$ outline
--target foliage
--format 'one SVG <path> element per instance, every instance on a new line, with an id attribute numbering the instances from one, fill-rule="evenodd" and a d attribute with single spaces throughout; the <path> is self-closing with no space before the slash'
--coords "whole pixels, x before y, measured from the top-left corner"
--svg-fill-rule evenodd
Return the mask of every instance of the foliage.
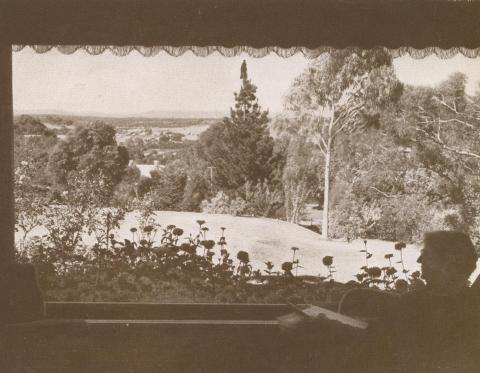
<path id="1" fill-rule="evenodd" d="M 392 65 L 392 59 L 389 53 L 380 49 L 373 49 L 354 53 L 343 50 L 334 51 L 323 55 L 309 66 L 307 70 L 295 80 L 287 100 L 287 105 L 294 116 L 294 120 L 289 122 L 288 132 L 300 133 L 310 139 L 322 153 L 325 166 L 323 170 L 324 192 L 323 202 L 322 235 L 328 239 L 329 199 L 331 164 L 334 155 L 333 150 L 338 137 L 347 135 L 372 126 L 379 127 L 379 110 L 387 106 L 401 95 L 402 87 L 395 77 Z"/>
<path id="2" fill-rule="evenodd" d="M 210 213 L 219 213 L 228 214 L 236 216 L 254 216 L 275 217 L 278 209 L 282 206 L 283 202 L 281 193 L 277 190 L 271 190 L 266 181 L 253 185 L 249 182 L 246 182 L 242 189 L 235 194 L 235 197 L 231 197 L 221 190 L 217 195 L 210 199 L 202 202 L 202 211 Z"/>
<path id="3" fill-rule="evenodd" d="M 246 201 L 240 198 L 241 197 L 232 198 L 222 191 L 219 191 L 216 195 L 209 200 L 204 200 L 202 203 L 202 212 L 208 213 L 221 214 L 229 214 L 234 216 L 238 216 L 243 214 L 246 209 Z"/>
<path id="4" fill-rule="evenodd" d="M 115 186 L 111 201 L 111 205 L 116 206 L 128 206 L 132 204 L 135 199 L 143 198 L 144 195 L 150 191 L 151 179 L 146 177 L 142 177 L 139 169 L 135 166 L 128 166 L 126 169 L 121 181 Z"/>
<path id="5" fill-rule="evenodd" d="M 111 126 L 100 122 L 96 122 L 85 126 L 78 127 L 64 140 L 60 141 L 52 153 L 49 160 L 49 168 L 53 175 L 60 189 L 63 190 L 67 187 L 70 179 L 80 175 L 90 181 L 100 178 L 104 181 L 103 190 L 106 190 L 108 197 L 112 196 L 115 185 L 119 183 L 125 173 L 129 158 L 127 150 L 121 146 L 117 146 L 115 138 L 115 129 Z"/>
<path id="6" fill-rule="evenodd" d="M 369 260 L 374 254 L 368 251 L 367 240 L 364 239 L 365 249 L 359 250 L 364 253 L 366 262 L 364 266 L 361 267 L 361 271 L 356 275 L 357 280 L 362 286 L 371 287 L 379 289 L 383 289 L 388 291 L 395 290 L 401 293 L 408 291 L 410 289 L 418 289 L 426 286 L 420 278 L 420 271 L 415 271 L 409 274 L 410 270 L 406 269 L 403 259 L 403 250 L 406 246 L 406 244 L 402 242 L 395 243 L 394 248 L 397 253 L 399 253 L 399 259 L 396 263 L 401 265 L 402 271 L 401 270 L 402 275 L 399 275 L 396 268 L 392 265 L 393 253 L 386 254 L 384 258 L 388 261 L 388 265 L 381 267 L 375 267 L 369 266 Z"/>
<path id="7" fill-rule="evenodd" d="M 280 191 L 270 187 L 266 180 L 253 185 L 251 182 L 246 182 L 243 189 L 240 193 L 241 198 L 245 201 L 245 208 L 243 212 L 244 215 L 270 217 L 276 217 L 276 211 L 283 205 L 283 199 Z"/>
<path id="8" fill-rule="evenodd" d="M 144 153 L 147 148 L 144 140 L 140 137 L 129 137 L 123 144 L 127 150 L 130 158 L 132 161 L 140 163 L 146 163 L 146 159 Z"/>
<path id="9" fill-rule="evenodd" d="M 15 169 L 14 180 L 15 216 L 16 231 L 22 230 L 21 244 L 24 245 L 27 235 L 34 229 L 42 225 L 45 209 L 48 203 L 48 195 L 46 189 L 34 183 L 33 180 L 36 170 L 35 165 L 26 161 L 22 161 Z"/>
<path id="10" fill-rule="evenodd" d="M 226 191 L 236 190 L 248 181 L 254 184 L 263 180 L 269 179 L 272 171 L 271 163 L 273 151 L 273 140 L 270 135 L 267 126 L 268 120 L 268 111 L 262 111 L 256 96 L 256 86 L 248 79 L 246 63 L 244 61 L 241 68 L 241 75 L 242 85 L 239 92 L 235 94 L 235 107 L 231 109 L 230 117 L 224 118 L 223 122 L 212 125 L 200 136 L 198 144 L 198 153 L 200 158 L 213 167 L 215 176 L 213 181 L 215 188 Z"/>
<path id="11" fill-rule="evenodd" d="M 27 162 L 29 166 L 28 177 L 30 184 L 35 185 L 38 189 L 42 189 L 48 193 L 48 190 L 51 185 L 51 178 L 47 169 L 48 160 L 51 152 L 58 140 L 54 132 L 50 130 L 41 122 L 29 116 L 22 116 L 15 118 L 14 127 L 14 168 L 21 167 L 22 162 Z"/>
<path id="12" fill-rule="evenodd" d="M 322 278 L 296 276 L 299 265 L 298 248 L 292 247 L 293 254 L 292 261 L 283 263 L 281 267 L 282 272 L 274 272 L 272 262 L 267 262 L 266 276 L 252 267 L 247 251 L 239 251 L 236 256 L 237 262 L 231 259 L 224 228 L 217 242 L 209 238 L 208 229 L 205 221 L 198 221 L 198 232 L 187 236 L 182 229 L 173 225 L 162 227 L 155 224 L 154 202 L 146 197 L 134 207 L 141 210 L 137 227 L 131 227 L 131 239 L 117 239 L 115 232 L 124 216 L 124 209 L 98 209 L 93 216 L 89 210 L 83 211 L 83 218 L 88 217 L 88 224 L 80 217 L 80 210 L 65 206 L 56 208 L 50 214 L 47 222 L 48 234 L 31 240 L 18 250 L 20 260 L 34 263 L 38 268 L 41 286 L 48 300 L 108 301 L 179 301 L 240 302 L 264 303 L 290 301 L 323 305 L 339 301 L 343 293 L 353 286 L 381 286 L 381 282 L 362 280 L 358 283 L 343 285 L 333 282 L 333 257 L 324 257 L 323 262 L 330 272 L 325 284 Z M 80 228 L 82 224 L 96 238 L 93 246 L 86 248 L 81 241 Z M 378 275 L 369 268 L 370 278 L 377 279 Z M 394 290 L 395 284 L 390 284 L 384 288 Z M 408 278 L 407 287 L 412 282 L 413 274 Z"/>
<path id="13" fill-rule="evenodd" d="M 15 135 L 23 135 L 52 137 L 56 137 L 54 131 L 50 130 L 39 120 L 35 118 L 28 115 L 22 115 L 15 118 L 14 123 L 14 131 Z"/>
<path id="14" fill-rule="evenodd" d="M 397 119 L 395 128 L 398 141 L 414 149 L 419 163 L 440 181 L 435 189 L 436 197 L 448 208 L 456 208 L 459 213 L 456 219 L 460 229 L 466 230 L 478 241 L 478 223 L 480 191 L 478 187 L 480 179 L 479 167 L 480 157 L 480 101 L 479 96 L 470 97 L 465 93 L 466 78 L 462 73 L 456 73 L 436 87 L 432 88 L 417 88 L 409 87 L 403 97 L 400 115 Z"/>
<path id="15" fill-rule="evenodd" d="M 287 221 L 294 223 L 298 223 L 301 217 L 307 199 L 312 196 L 318 188 L 319 182 L 318 176 L 320 167 L 317 149 L 303 136 L 292 137 L 288 143 L 286 162 L 283 170 L 282 183 L 284 195 L 285 215 Z"/>
<path id="16" fill-rule="evenodd" d="M 358 237 L 376 238 L 394 241 L 419 242 L 425 230 L 452 229 L 466 231 L 474 238 L 478 231 L 478 201 L 480 196 L 478 166 L 475 155 L 478 139 L 478 119 L 475 115 L 476 99 L 467 96 L 464 91 L 465 78 L 458 74 L 434 88 L 406 87 L 397 107 L 393 110 L 383 113 L 381 120 L 384 126 L 376 131 L 371 130 L 355 136 L 355 140 L 343 136 L 338 143 L 333 170 L 332 212 L 329 217 L 332 236 L 350 239 Z"/>
<path id="17" fill-rule="evenodd" d="M 24 234 L 19 247 L 21 259 L 37 263 L 48 299 L 127 300 L 189 299 L 216 301 L 282 301 L 296 294 L 304 301 L 327 301 L 327 285 L 335 277 L 334 258 L 328 255 L 322 259 L 328 274 L 311 285 L 299 275 L 301 251 L 293 246 L 293 257 L 277 269 L 269 260 L 263 273 L 252 267 L 247 250 L 230 257 L 224 228 L 220 238 L 214 241 L 204 222 L 199 221 L 199 231 L 187 236 L 180 227 L 155 225 L 154 210 L 201 210 L 211 213 L 279 217 L 283 206 L 287 220 L 298 223 L 306 201 L 320 191 L 324 193 L 324 236 L 350 239 L 365 238 L 365 261 L 353 285 L 400 291 L 421 286 L 418 272 L 411 273 L 404 265 L 401 244 L 385 257 L 385 266 L 372 267 L 366 239 L 374 238 L 401 242 L 418 242 L 426 230 L 453 229 L 466 231 L 480 242 L 480 94 L 472 98 L 465 93 L 466 77 L 457 73 L 435 87 L 402 87 L 395 78 L 390 55 L 381 49 L 354 53 L 335 51 L 316 60 L 293 84 L 287 102 L 290 113 L 278 121 L 279 138 L 274 141 L 270 135 L 268 112 L 261 109 L 244 63 L 241 69 L 241 85 L 229 118 L 211 126 L 200 138 L 198 144 L 187 149 L 179 136 L 166 132 L 150 143 L 139 138 L 126 142 L 132 158 L 147 160 L 143 151 L 153 144 L 183 150 L 160 172 L 154 172 L 151 178 L 141 177 L 138 168 L 127 166 L 129 155 L 125 148 L 116 144 L 114 126 L 99 122 L 76 128 L 63 141 L 36 118 L 21 116 L 14 121 L 16 229 Z M 126 209 L 142 211 L 137 226 L 131 228 L 129 239 L 121 240 L 114 236 Z M 44 236 L 27 240 L 27 233 L 41 225 L 48 231 Z M 86 248 L 81 237 L 86 233 L 95 236 L 95 245 Z M 398 273 L 394 264 L 401 264 Z"/>
<path id="18" fill-rule="evenodd" d="M 155 171 L 151 172 L 152 184 L 150 189 L 150 193 L 154 201 L 156 208 L 160 210 L 175 210 L 177 205 L 182 201 L 183 194 L 187 179 L 187 173 L 186 164 L 180 160 L 169 163 L 162 171 Z"/>
<path id="19" fill-rule="evenodd" d="M 182 211 L 200 211 L 202 201 L 210 195 L 211 191 L 211 186 L 206 177 L 199 164 L 199 169 L 190 170 L 184 190 L 182 201 L 180 207 Z"/>

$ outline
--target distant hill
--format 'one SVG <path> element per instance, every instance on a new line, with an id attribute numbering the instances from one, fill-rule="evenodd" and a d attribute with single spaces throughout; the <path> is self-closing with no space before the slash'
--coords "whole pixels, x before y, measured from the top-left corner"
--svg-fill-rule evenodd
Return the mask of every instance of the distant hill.
<path id="1" fill-rule="evenodd" d="M 45 114 L 33 114 L 29 115 L 16 115 L 15 118 L 21 118 L 25 116 L 29 117 L 44 123 L 47 127 L 64 126 L 70 127 L 78 125 L 82 126 L 96 121 L 100 121 L 113 126 L 119 129 L 148 128 L 155 129 L 167 129 L 179 132 L 178 129 L 195 128 L 194 132 L 198 132 L 200 127 L 203 130 L 212 124 L 222 120 L 221 118 L 172 118 L 122 117 L 77 116 L 71 115 Z"/>
<path id="2" fill-rule="evenodd" d="M 222 118 L 229 115 L 229 112 L 212 111 L 151 111 L 148 112 L 136 114 L 132 117 L 139 118 L 173 118 L 196 119 L 207 119 Z"/>
<path id="3" fill-rule="evenodd" d="M 86 112 L 85 113 L 71 112 L 59 110 L 28 110 L 18 109 L 14 111 L 15 115 L 21 115 L 23 114 L 39 116 L 49 116 L 74 117 L 103 118 L 141 118 L 162 119 L 166 118 L 193 119 L 203 119 L 222 118 L 229 115 L 228 111 L 224 112 L 220 111 L 181 111 L 163 110 L 151 111 L 140 113 L 121 113 L 117 114 Z"/>

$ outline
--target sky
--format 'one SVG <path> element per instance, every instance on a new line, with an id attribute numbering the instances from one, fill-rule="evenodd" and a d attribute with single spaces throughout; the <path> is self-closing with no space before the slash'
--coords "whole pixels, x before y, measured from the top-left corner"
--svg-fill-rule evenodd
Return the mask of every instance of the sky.
<path id="1" fill-rule="evenodd" d="M 135 51 L 125 57 L 117 57 L 108 52 L 94 57 L 81 50 L 71 55 L 64 55 L 55 50 L 39 55 L 28 47 L 13 54 L 13 98 L 15 112 L 47 113 L 54 111 L 75 114 L 87 114 L 129 116 L 154 112 L 182 113 L 187 112 L 215 113 L 226 116 L 234 102 L 233 92 L 238 91 L 240 86 L 240 67 L 243 60 L 247 61 L 249 77 L 258 88 L 259 105 L 273 113 L 282 112 L 285 96 L 293 81 L 311 62 L 300 53 L 288 58 L 280 58 L 275 53 L 258 59 L 245 55 L 234 57 L 224 57 L 217 53 L 204 57 L 198 57 L 189 52 L 180 57 L 172 57 L 165 53 L 146 58 Z M 394 65 L 398 78 L 404 83 L 418 85 L 436 85 L 457 70 L 465 73 L 468 78 L 467 93 L 473 94 L 480 89 L 480 58 L 471 59 L 458 55 L 450 59 L 440 59 L 434 56 L 416 60 L 406 56 L 394 59 Z"/>

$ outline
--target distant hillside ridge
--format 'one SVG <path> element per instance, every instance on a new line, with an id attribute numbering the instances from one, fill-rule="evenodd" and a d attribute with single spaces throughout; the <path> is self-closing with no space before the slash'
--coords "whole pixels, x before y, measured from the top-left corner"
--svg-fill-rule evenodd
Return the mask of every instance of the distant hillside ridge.
<path id="1" fill-rule="evenodd" d="M 230 114 L 228 112 L 218 111 L 195 111 L 155 110 L 138 113 L 109 113 L 87 112 L 82 113 L 76 112 L 71 112 L 59 110 L 38 110 L 18 109 L 14 109 L 14 115 L 16 116 L 26 114 L 26 115 L 43 116 L 76 117 L 78 118 L 83 117 L 103 119 L 106 118 L 131 118 L 138 119 L 140 118 L 155 119 L 220 119 Z"/>

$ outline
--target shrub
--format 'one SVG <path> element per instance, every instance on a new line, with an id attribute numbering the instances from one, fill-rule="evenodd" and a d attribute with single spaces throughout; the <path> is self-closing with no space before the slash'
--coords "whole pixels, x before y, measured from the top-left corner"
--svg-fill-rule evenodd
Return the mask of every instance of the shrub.
<path id="1" fill-rule="evenodd" d="M 202 203 L 202 211 L 209 213 L 229 214 L 236 216 L 242 215 L 272 217 L 276 216 L 277 212 L 283 205 L 283 200 L 280 192 L 276 190 L 272 190 L 266 182 L 260 183 L 253 185 L 248 181 L 243 187 L 240 193 L 237 193 L 235 197 L 230 196 L 221 190 L 210 200 L 204 200 Z"/>
<path id="2" fill-rule="evenodd" d="M 228 214 L 236 216 L 243 214 L 246 209 L 246 202 L 240 198 L 232 198 L 222 191 L 219 191 L 210 201 L 204 200 L 201 205 L 202 212 L 209 213 L 224 214 Z"/>

